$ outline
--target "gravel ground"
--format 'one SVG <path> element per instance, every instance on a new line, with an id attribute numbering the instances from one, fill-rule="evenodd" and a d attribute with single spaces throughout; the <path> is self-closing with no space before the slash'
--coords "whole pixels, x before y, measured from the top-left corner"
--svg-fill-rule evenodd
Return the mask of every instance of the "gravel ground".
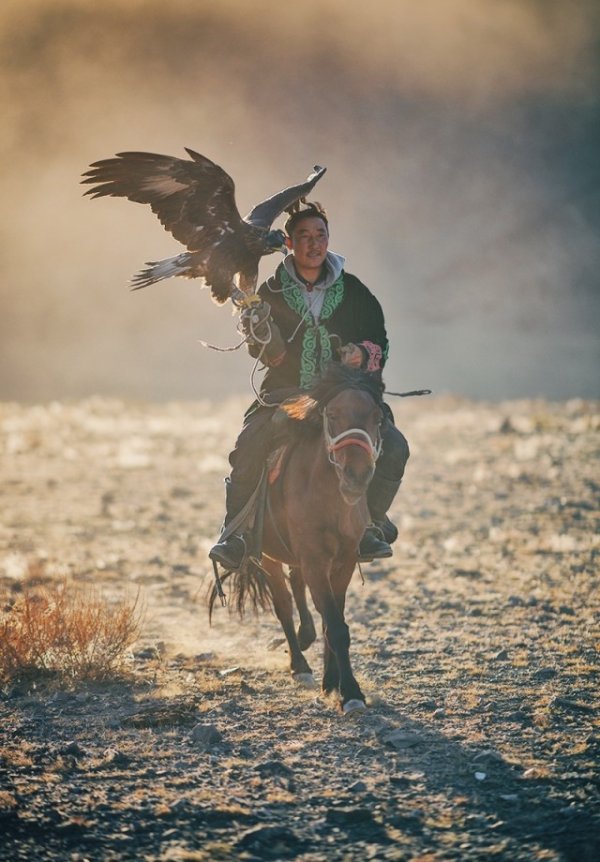
<path id="1" fill-rule="evenodd" d="M 28 586 L 66 579 L 98 588 L 110 600 L 139 595 L 145 609 L 141 638 L 122 677 L 101 684 L 42 681 L 7 685 L 0 693 L 0 858 L 14 860 L 345 860 L 539 860 L 593 862 L 600 857 L 598 682 L 598 455 L 599 405 L 577 400 L 559 404 L 533 400 L 486 404 L 447 397 L 396 403 L 397 420 L 412 446 L 406 479 L 392 511 L 401 531 L 392 560 L 364 567 L 364 585 L 356 574 L 347 597 L 353 662 L 370 707 L 361 717 L 345 718 L 316 691 L 296 687 L 287 673 L 287 659 L 277 621 L 266 616 L 239 621 L 220 609 L 210 629 L 204 602 L 211 575 L 206 553 L 219 529 L 226 456 L 240 422 L 244 402 L 146 405 L 100 399 L 40 406 L 0 405 L 0 468 L 3 518 L 0 528 L 0 588 L 5 600 Z M 319 640 L 307 654 L 317 674 L 321 666 Z"/>

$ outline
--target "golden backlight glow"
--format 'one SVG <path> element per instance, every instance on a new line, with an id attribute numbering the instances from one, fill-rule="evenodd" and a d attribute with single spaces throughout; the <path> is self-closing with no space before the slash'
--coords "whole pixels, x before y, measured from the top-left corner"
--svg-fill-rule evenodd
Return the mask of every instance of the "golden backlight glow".
<path id="1" fill-rule="evenodd" d="M 291 2 L 105 0 L 101 5 L 91 0 L 5 0 L 0 11 L 0 133 L 3 214 L 1 224 L 0 399 L 37 400 L 99 393 L 161 399 L 202 397 L 248 391 L 249 360 L 243 355 L 205 352 L 197 339 L 228 345 L 237 340 L 232 318 L 192 282 L 177 279 L 130 295 L 126 280 L 145 263 L 182 250 L 147 209 L 123 200 L 86 201 L 77 180 L 91 162 L 131 148 L 183 156 L 187 145 L 217 161 L 233 176 L 240 212 L 305 174 L 317 163 L 329 167 L 318 195 L 331 217 L 331 248 L 348 256 L 348 268 L 374 289 L 384 306 L 393 344 L 387 376 L 390 388 L 430 387 L 484 397 L 597 395 L 599 211 L 597 4 L 494 0 L 382 0 L 374 4 L 333 0 Z M 269 275 L 280 258 L 263 260 L 261 274 Z"/>

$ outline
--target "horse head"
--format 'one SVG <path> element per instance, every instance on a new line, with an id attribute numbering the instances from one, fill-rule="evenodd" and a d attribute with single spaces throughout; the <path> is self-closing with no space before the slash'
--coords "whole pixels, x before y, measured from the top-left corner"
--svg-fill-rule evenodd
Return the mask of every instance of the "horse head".
<path id="1" fill-rule="evenodd" d="M 376 461 L 381 451 L 382 393 L 383 387 L 380 380 L 371 375 L 333 362 L 310 393 L 293 400 L 284 409 L 290 418 L 306 420 L 314 426 L 316 417 L 320 415 L 324 442 L 328 459 L 335 469 L 338 476 L 340 494 L 347 505 L 356 505 L 366 491 L 374 473 Z"/>
<path id="2" fill-rule="evenodd" d="M 380 427 L 383 416 L 382 410 L 368 391 L 356 388 L 349 388 L 341 391 L 331 399 L 322 410 L 324 438 L 329 460 L 337 472 L 341 496 L 348 505 L 355 505 L 366 492 L 375 470 L 375 464 L 381 450 L 381 440 Z"/>

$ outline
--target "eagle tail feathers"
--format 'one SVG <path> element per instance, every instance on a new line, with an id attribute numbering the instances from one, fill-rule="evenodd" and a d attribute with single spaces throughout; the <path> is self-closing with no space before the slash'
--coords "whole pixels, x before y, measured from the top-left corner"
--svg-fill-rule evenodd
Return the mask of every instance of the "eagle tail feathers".
<path id="1" fill-rule="evenodd" d="M 193 255 L 190 253 L 182 253 L 176 256 L 155 262 L 147 262 L 146 267 L 131 278 L 132 290 L 135 290 L 149 286 L 159 281 L 167 279 L 175 276 L 193 277 L 196 273 L 192 273 L 192 259 Z"/>

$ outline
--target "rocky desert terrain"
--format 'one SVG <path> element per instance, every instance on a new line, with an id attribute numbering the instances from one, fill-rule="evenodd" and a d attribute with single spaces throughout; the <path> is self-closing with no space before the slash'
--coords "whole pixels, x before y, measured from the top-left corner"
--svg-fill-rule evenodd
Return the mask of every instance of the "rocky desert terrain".
<path id="1" fill-rule="evenodd" d="M 62 581 L 93 587 L 110 601 L 138 599 L 144 610 L 140 636 L 120 676 L 96 683 L 47 678 L 9 681 L 0 692 L 0 858 L 8 860 L 303 860 L 441 862 L 478 860 L 592 862 L 600 858 L 599 595 L 599 410 L 595 403 L 527 401 L 476 404 L 453 396 L 393 402 L 398 422 L 413 450 L 403 486 L 391 513 L 401 529 L 393 559 L 363 567 L 364 584 L 357 571 L 349 589 L 348 611 L 354 666 L 370 703 L 366 714 L 346 718 L 316 690 L 295 687 L 287 671 L 287 659 L 277 620 L 266 615 L 241 621 L 219 608 L 209 628 L 204 597 L 213 577 L 207 556 L 222 519 L 222 481 L 245 402 L 140 404 L 101 399 L 31 406 L 0 404 L 0 584 L 4 608 L 25 588 Z M 307 653 L 316 674 L 321 668 L 319 640 Z"/>

